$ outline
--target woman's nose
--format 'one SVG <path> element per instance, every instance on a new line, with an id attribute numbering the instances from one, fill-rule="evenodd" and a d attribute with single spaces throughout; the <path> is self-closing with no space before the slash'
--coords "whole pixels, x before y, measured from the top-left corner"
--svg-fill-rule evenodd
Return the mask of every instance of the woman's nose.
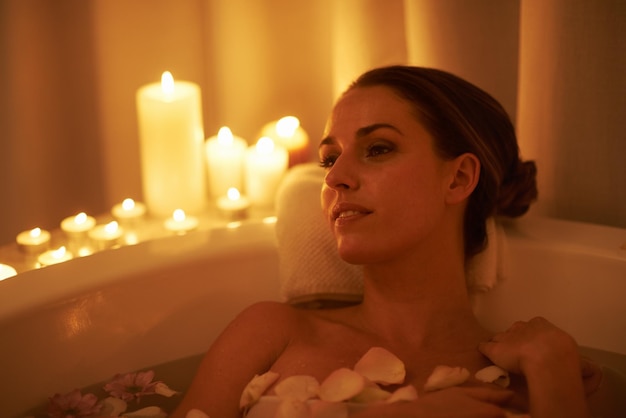
<path id="1" fill-rule="evenodd" d="M 346 155 L 339 155 L 334 162 L 327 173 L 325 179 L 325 183 L 329 188 L 337 190 L 350 190 L 358 188 L 358 178 L 355 164 L 348 159 Z"/>

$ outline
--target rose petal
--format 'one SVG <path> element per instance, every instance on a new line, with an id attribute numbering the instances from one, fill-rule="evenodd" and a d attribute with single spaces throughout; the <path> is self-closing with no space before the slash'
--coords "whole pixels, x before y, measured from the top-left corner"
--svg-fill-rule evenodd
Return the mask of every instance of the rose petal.
<path id="1" fill-rule="evenodd" d="M 304 401 L 318 396 L 320 384 L 314 377 L 305 375 L 294 375 L 286 378 L 277 384 L 274 391 L 278 397 L 288 397 Z"/>
<path id="2" fill-rule="evenodd" d="M 491 365 L 484 368 L 475 373 L 475 378 L 480 381 L 487 383 L 493 383 L 504 388 L 508 387 L 510 383 L 510 378 L 508 372 L 501 368 L 495 365 Z"/>
<path id="3" fill-rule="evenodd" d="M 391 392 L 385 390 L 379 387 L 376 383 L 372 382 L 367 382 L 365 386 L 361 392 L 355 396 L 350 399 L 352 402 L 361 403 L 372 403 L 385 401 L 387 399 L 391 396 Z"/>
<path id="4" fill-rule="evenodd" d="M 207 414 L 202 411 L 198 409 L 190 409 L 185 416 L 185 418 L 210 418 Z"/>
<path id="5" fill-rule="evenodd" d="M 278 379 L 279 375 L 277 372 L 269 371 L 261 375 L 255 375 L 243 390 L 240 400 L 240 409 L 244 409 L 249 407 L 256 402 L 267 389 Z"/>
<path id="6" fill-rule="evenodd" d="M 355 396 L 362 391 L 365 385 L 365 378 L 360 374 L 352 370 L 345 368 L 340 368 L 331 373 L 321 384 L 319 390 L 319 396 L 321 400 L 332 402 L 341 402 L 349 399 Z"/>
<path id="7" fill-rule="evenodd" d="M 428 378 L 424 386 L 425 392 L 443 389 L 461 384 L 465 382 L 469 378 L 470 374 L 466 368 L 445 366 L 444 364 L 436 367 Z"/>
<path id="8" fill-rule="evenodd" d="M 418 394 L 416 388 L 412 385 L 407 385 L 402 387 L 401 387 L 394 391 L 391 395 L 385 402 L 389 403 L 404 401 L 413 401 L 418 399 Z"/>
<path id="9" fill-rule="evenodd" d="M 149 407 L 143 408 L 133 412 L 123 414 L 121 417 L 124 418 L 167 418 L 167 413 L 160 408 L 155 406 L 151 406 Z"/>
<path id="10" fill-rule="evenodd" d="M 406 372 L 404 364 L 399 358 L 384 348 L 378 347 L 373 347 L 364 354 L 354 367 L 354 371 L 361 374 L 370 380 L 384 385 L 395 384 L 400 384 L 404 382 Z"/>
<path id="11" fill-rule="evenodd" d="M 309 407 L 306 402 L 299 400 L 291 398 L 284 398 L 280 403 L 277 408 L 274 418 L 310 418 L 311 413 Z"/>
<path id="12" fill-rule="evenodd" d="M 348 418 L 348 409 L 347 404 L 343 403 L 321 401 L 321 400 L 312 403 L 310 407 L 311 413 L 311 418 Z"/>
<path id="13" fill-rule="evenodd" d="M 179 392 L 173 390 L 169 388 L 166 384 L 162 382 L 158 382 L 155 386 L 155 393 L 166 397 L 170 397 L 179 393 Z"/>

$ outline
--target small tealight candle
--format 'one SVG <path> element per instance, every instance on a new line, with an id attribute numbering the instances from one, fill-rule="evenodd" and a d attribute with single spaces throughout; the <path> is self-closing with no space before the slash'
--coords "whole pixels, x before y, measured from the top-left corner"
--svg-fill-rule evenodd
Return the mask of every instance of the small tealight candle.
<path id="1" fill-rule="evenodd" d="M 16 241 L 20 250 L 28 254 L 38 254 L 48 249 L 51 238 L 51 233 L 38 227 L 28 231 L 24 231 L 17 235 Z"/>
<path id="2" fill-rule="evenodd" d="M 250 206 L 249 200 L 244 196 L 242 196 L 237 188 L 233 187 L 228 189 L 226 196 L 219 197 L 217 205 L 223 216 L 229 220 L 240 220 L 246 218 L 248 209 Z"/>
<path id="3" fill-rule="evenodd" d="M 95 218 L 87 215 L 83 211 L 75 216 L 71 216 L 66 218 L 62 220 L 61 225 L 61 229 L 69 236 L 78 235 L 82 235 L 93 228 L 96 223 Z"/>
<path id="4" fill-rule="evenodd" d="M 66 250 L 67 249 L 63 246 L 55 250 L 49 250 L 43 253 L 38 257 L 38 261 L 41 267 L 43 267 L 61 263 L 72 259 L 72 254 Z"/>
<path id="5" fill-rule="evenodd" d="M 177 209 L 173 212 L 172 217 L 165 220 L 164 225 L 165 229 L 166 229 L 177 234 L 184 234 L 187 232 L 194 230 L 198 227 L 198 219 L 192 216 L 187 216 L 182 209 Z"/>
<path id="6" fill-rule="evenodd" d="M 17 271 L 11 266 L 4 264 L 0 264 L 0 280 L 3 280 L 14 276 L 17 275 Z"/>
<path id="7" fill-rule="evenodd" d="M 117 204 L 112 208 L 111 212 L 114 217 L 119 223 L 126 222 L 131 223 L 140 219 L 144 216 L 147 210 L 145 205 L 140 202 L 136 202 L 130 198 L 125 198 L 121 203 Z"/>
<path id="8" fill-rule="evenodd" d="M 93 229 L 89 231 L 89 236 L 95 245 L 96 250 L 102 250 L 114 247 L 119 244 L 119 240 L 123 234 L 123 229 L 119 225 L 117 221 L 113 221 L 106 224 L 96 225 Z"/>

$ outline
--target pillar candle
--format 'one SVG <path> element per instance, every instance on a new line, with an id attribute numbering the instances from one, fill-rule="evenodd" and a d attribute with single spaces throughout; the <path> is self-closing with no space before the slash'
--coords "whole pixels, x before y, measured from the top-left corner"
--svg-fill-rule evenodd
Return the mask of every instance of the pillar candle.
<path id="1" fill-rule="evenodd" d="M 157 216 L 165 217 L 178 207 L 192 213 L 204 210 L 206 202 L 206 192 L 203 147 L 204 139 L 201 104 L 201 92 L 198 85 L 185 81 L 175 81 L 169 72 L 164 72 L 160 83 L 154 83 L 143 86 L 137 91 L 136 98 L 140 142 L 143 192 L 148 211 Z"/>
<path id="2" fill-rule="evenodd" d="M 209 138 L 206 143 L 206 158 L 210 193 L 215 199 L 225 195 L 229 188 L 233 187 L 241 190 L 243 189 L 244 161 L 247 143 L 244 139 L 234 136 L 228 127 L 222 127 L 216 136 Z"/>
<path id="3" fill-rule="evenodd" d="M 276 121 L 270 122 L 263 127 L 261 133 L 261 137 L 270 137 L 276 144 L 285 147 L 289 154 L 289 167 L 302 163 L 309 162 L 311 159 L 308 133 L 300 126 L 300 121 L 295 116 L 286 116 Z"/>
<path id="4" fill-rule="evenodd" d="M 274 144 L 273 140 L 267 137 L 263 137 L 258 140 L 257 144 L 248 148 L 246 158 L 246 173 L 245 177 L 246 185 L 246 193 L 252 205 L 265 208 L 273 208 L 276 191 L 288 166 L 288 155 L 287 151 L 284 147 Z"/>

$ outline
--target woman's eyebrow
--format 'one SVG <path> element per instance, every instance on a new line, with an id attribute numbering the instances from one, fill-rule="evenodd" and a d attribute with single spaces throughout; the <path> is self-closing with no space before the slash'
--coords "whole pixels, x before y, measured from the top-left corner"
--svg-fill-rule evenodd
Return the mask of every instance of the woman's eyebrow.
<path id="1" fill-rule="evenodd" d="M 403 134 L 398 128 L 393 125 L 386 123 L 378 123 L 370 125 L 357 129 L 356 135 L 357 139 L 362 138 L 379 129 L 388 128 L 386 129 L 391 129 L 395 131 L 400 134 Z M 319 146 L 321 147 L 325 145 L 331 145 L 335 143 L 333 136 L 329 136 L 322 139 Z"/>

